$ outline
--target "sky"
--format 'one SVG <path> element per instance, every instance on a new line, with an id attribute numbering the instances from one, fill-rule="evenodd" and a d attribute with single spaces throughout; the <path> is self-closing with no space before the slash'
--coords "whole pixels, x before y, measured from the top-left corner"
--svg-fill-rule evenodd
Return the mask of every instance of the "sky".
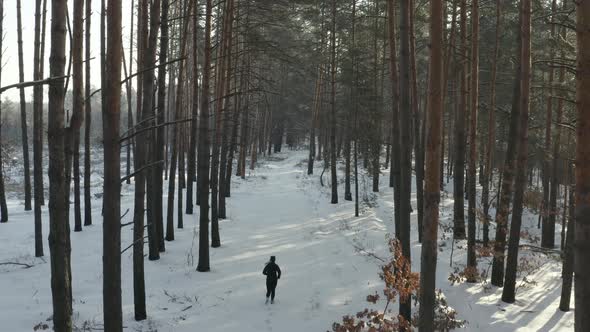
<path id="1" fill-rule="evenodd" d="M 19 82 L 18 59 L 17 16 L 16 11 L 17 0 L 4 0 L 4 17 L 3 28 L 4 34 L 2 64 L 3 68 L 0 86 L 5 86 Z M 32 66 L 33 62 L 35 0 L 21 0 L 22 12 L 24 68 L 24 77 L 25 81 L 33 80 Z M 97 87 L 100 85 L 100 63 L 98 57 L 100 53 L 100 0 L 92 0 L 91 57 L 96 57 L 91 62 L 91 84 Z M 123 0 L 123 39 L 124 47 L 127 51 L 129 43 L 131 0 Z M 45 52 L 45 62 L 44 77 L 48 78 L 49 71 L 50 33 L 51 21 L 51 0 L 48 0 L 47 9 L 47 26 Z M 12 89 L 3 93 L 1 98 L 19 101 L 19 89 Z M 28 102 L 32 97 L 33 87 L 25 89 L 25 95 Z M 73 9 L 73 1 L 67 1 L 71 21 Z M 66 54 L 69 54 L 69 36 L 66 41 Z M 128 52 L 125 59 L 129 61 Z"/>

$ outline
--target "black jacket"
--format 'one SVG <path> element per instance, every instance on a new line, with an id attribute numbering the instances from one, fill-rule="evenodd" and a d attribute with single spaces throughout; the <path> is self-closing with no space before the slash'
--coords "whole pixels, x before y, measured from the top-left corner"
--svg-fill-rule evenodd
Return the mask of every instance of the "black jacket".
<path id="1" fill-rule="evenodd" d="M 281 275 L 281 271 L 279 267 L 276 263 L 272 262 L 268 262 L 263 271 L 263 274 L 267 276 L 267 280 L 275 280 L 280 279 Z"/>

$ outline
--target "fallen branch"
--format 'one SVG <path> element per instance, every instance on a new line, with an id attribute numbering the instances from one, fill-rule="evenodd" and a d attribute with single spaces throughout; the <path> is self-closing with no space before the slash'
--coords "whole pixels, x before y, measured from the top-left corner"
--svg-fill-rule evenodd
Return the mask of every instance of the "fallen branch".
<path id="1" fill-rule="evenodd" d="M 35 265 L 24 264 L 26 263 L 12 262 L 1 262 L 0 265 L 14 265 L 23 266 L 23 269 L 26 269 L 31 268 Z"/>

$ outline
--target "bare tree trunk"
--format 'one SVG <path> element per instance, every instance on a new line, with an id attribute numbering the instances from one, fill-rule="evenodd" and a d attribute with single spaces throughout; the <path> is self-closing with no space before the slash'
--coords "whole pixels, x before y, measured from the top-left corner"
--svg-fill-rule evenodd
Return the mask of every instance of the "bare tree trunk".
<path id="1" fill-rule="evenodd" d="M 44 254 L 43 249 L 42 226 L 41 208 L 43 197 L 43 173 L 42 156 L 43 152 L 42 139 L 43 131 L 42 127 L 43 107 L 43 85 L 34 86 L 33 109 L 34 114 L 33 131 L 33 168 L 34 196 L 34 212 L 35 234 L 35 257 L 42 257 Z M 34 80 L 40 80 L 40 62 L 42 61 L 40 57 L 41 45 L 40 35 L 41 19 L 41 0 L 36 0 L 35 5 L 35 25 L 34 58 Z M 1 32 L 0 36 L 3 36 Z"/>
<path id="2" fill-rule="evenodd" d="M 577 130 L 576 171 L 576 202 L 574 255 L 575 295 L 575 332 L 590 331 L 590 316 L 588 312 L 590 308 L 590 267 L 588 263 L 590 259 L 590 144 L 586 143 L 590 141 L 590 95 L 586 92 L 590 91 L 590 1 L 577 2 L 577 20 L 576 24 L 577 38 L 577 67 L 576 74 L 577 101 L 576 105 L 577 113 L 577 120 L 576 124 Z"/>
<path id="3" fill-rule="evenodd" d="M 153 204 L 154 210 L 154 220 L 157 229 L 159 248 L 161 252 L 165 249 L 164 238 L 163 209 L 163 184 L 164 168 L 162 163 L 157 163 L 154 168 L 155 173 L 153 176 L 155 195 Z M 162 0 L 160 29 L 161 29 L 159 58 L 160 64 L 166 63 L 169 50 L 169 0 Z M 163 125 L 165 121 L 166 108 L 166 66 L 161 65 L 158 70 L 157 109 L 157 121 L 158 125 Z M 167 156 L 164 152 L 166 139 L 164 126 L 160 126 L 156 131 L 155 140 L 155 156 L 157 161 L 167 160 Z M 172 230 L 166 229 L 166 237 L 168 237 L 168 232 L 173 232 L 174 228 L 172 226 Z"/>
<path id="4" fill-rule="evenodd" d="M 84 95 L 83 62 L 82 55 L 84 40 L 83 35 L 84 1 L 74 1 L 73 22 L 72 56 L 73 70 L 73 75 L 72 79 L 73 85 L 73 96 L 72 119 L 71 117 L 68 139 L 71 139 L 70 151 L 66 151 L 66 160 L 71 159 L 73 163 L 74 197 L 74 213 L 75 225 L 74 232 L 82 231 L 82 226 L 80 192 L 80 169 L 79 160 L 80 130 L 84 117 Z"/>
<path id="5" fill-rule="evenodd" d="M 495 286 L 502 287 L 504 280 L 504 270 L 505 250 L 507 230 L 507 223 L 510 206 L 511 194 L 513 192 L 515 171 L 515 157 L 517 150 L 517 136 L 519 132 L 520 97 L 521 91 L 520 77 L 521 69 L 521 59 L 519 56 L 516 68 L 518 73 L 515 77 L 511 116 L 509 132 L 509 137 L 507 149 L 504 160 L 504 168 L 501 177 L 500 191 L 498 195 L 498 202 L 496 210 L 496 233 L 495 238 L 491 282 Z M 518 44 L 520 45 L 520 33 L 517 37 Z"/>
<path id="6" fill-rule="evenodd" d="M 337 180 L 336 137 L 336 109 L 335 104 L 336 82 L 336 37 L 335 39 L 336 31 L 336 0 L 332 0 L 332 18 L 331 41 L 331 98 L 330 105 L 331 103 L 330 124 L 330 155 L 331 177 L 331 204 L 338 204 Z"/>
<path id="7" fill-rule="evenodd" d="M 86 0 L 85 29 L 85 81 L 85 103 L 84 107 L 85 111 L 85 125 L 84 140 L 85 144 L 84 167 L 84 226 L 92 225 L 91 194 L 90 190 L 91 184 L 91 151 L 90 144 L 91 122 L 91 76 L 90 71 L 91 67 L 91 63 L 90 59 L 91 55 L 91 32 L 92 0 Z"/>
<path id="8" fill-rule="evenodd" d="M 0 121 L 0 223 L 6 223 L 8 220 L 8 212 L 5 193 L 5 189 L 3 167 L 3 163 L 1 150 L 2 146 L 2 121 Z M 4 2 L 4 0 L 0 0 L 0 36 L 3 36 Z M 0 118 L 1 120 L 2 106 L 2 102 L 0 99 Z M 0 38 L 0 50 L 2 50 L 3 38 Z M 0 66 L 0 82 L 2 75 L 2 66 Z M 0 63 L 2 63 L 2 52 L 0 52 Z"/>
<path id="9" fill-rule="evenodd" d="M 103 114 L 104 166 L 104 193 L 103 244 L 104 251 L 103 258 L 103 307 L 109 309 L 104 311 L 104 325 L 105 331 L 114 332 L 123 332 L 122 319 L 121 276 L 121 253 L 120 198 L 120 147 L 119 143 L 120 101 L 121 93 L 119 84 L 107 84 L 106 88 L 102 113 Z M 121 0 L 108 0 L 107 15 L 107 41 L 105 82 L 119 82 L 121 75 L 122 44 L 121 13 Z"/>
<path id="10" fill-rule="evenodd" d="M 131 0 L 130 14 L 131 18 L 130 34 L 129 49 L 129 75 L 133 74 L 133 62 L 134 28 L 134 20 L 135 0 Z M 126 83 L 127 93 L 126 97 L 127 101 L 127 129 L 130 134 L 133 127 L 132 96 L 132 86 L 133 84 L 130 78 Z M 127 178 L 126 183 L 129 184 L 131 183 L 131 179 L 130 175 L 131 171 L 131 152 L 134 140 L 133 137 L 126 145 L 126 174 Z M 125 75 L 127 77 L 126 67 L 124 65 Z M 138 104 L 141 102 L 137 99 L 136 102 Z M 125 55 L 123 52 L 123 58 L 125 61 Z M 138 26 L 140 23 L 138 18 L 138 20 Z M 139 8 L 138 10 L 138 17 L 139 15 Z M 138 38 L 138 44 L 140 41 Z M 138 54 L 140 51 L 138 48 Z M 138 65 L 138 69 L 141 67 Z M 142 45 L 137 45 L 138 47 Z M 139 79 L 138 82 L 139 85 Z"/>
<path id="11" fill-rule="evenodd" d="M 478 154 L 477 149 L 477 122 L 479 104 L 478 100 L 479 86 L 479 7 L 478 0 L 472 0 L 472 7 L 471 60 L 471 107 L 469 144 L 470 150 L 470 156 L 468 168 L 468 236 L 467 267 L 476 272 L 477 264 L 475 248 L 477 216 L 476 195 L 477 174 L 476 163 Z M 468 273 L 468 282 L 476 282 L 475 274 Z"/>
<path id="12" fill-rule="evenodd" d="M 494 50 L 491 62 L 491 80 L 490 85 L 491 89 L 490 96 L 490 105 L 488 111 L 488 135 L 485 154 L 485 166 L 484 177 L 482 187 L 482 200 L 484 220 L 483 229 L 483 245 L 488 247 L 489 241 L 489 225 L 490 219 L 489 215 L 490 201 L 489 199 L 490 185 L 493 178 L 493 170 L 494 150 L 496 146 L 496 136 L 495 132 L 496 126 L 495 114 L 496 110 L 496 91 L 497 69 L 497 64 L 499 53 L 499 48 L 501 29 L 502 2 L 500 0 L 496 2 L 496 26 Z"/>
<path id="13" fill-rule="evenodd" d="M 424 201 L 425 222 L 423 226 L 420 280 L 420 308 L 419 331 L 434 331 L 435 289 L 437 254 L 438 228 L 440 193 L 440 177 L 441 139 L 442 119 L 444 106 L 443 99 L 443 56 L 443 0 L 432 0 L 430 8 L 430 53 L 428 108 L 425 113 L 427 118 L 425 166 L 427 176 L 425 180 Z"/>
<path id="14" fill-rule="evenodd" d="M 199 257 L 197 271 L 202 272 L 210 271 L 209 252 L 209 160 L 210 141 L 209 130 L 209 88 L 211 57 L 211 39 L 210 35 L 211 31 L 212 1 L 206 0 L 204 54 L 202 85 L 201 110 L 199 125 L 198 174 L 199 178 L 200 206 L 199 229 Z"/>
<path id="15" fill-rule="evenodd" d="M 415 2 L 412 0 L 410 2 L 410 72 L 411 92 L 411 103 L 413 118 L 413 122 L 414 140 L 413 144 L 415 161 L 415 172 L 417 207 L 418 231 L 418 238 L 420 243 L 422 240 L 423 214 L 424 176 L 424 163 L 423 138 L 423 134 L 421 131 L 421 123 L 422 121 L 419 107 L 418 90 L 415 48 L 415 37 L 414 14 Z"/>
<path id="16" fill-rule="evenodd" d="M 551 170 L 550 154 L 551 140 L 552 115 L 553 105 L 553 91 L 554 70 L 553 66 L 549 66 L 549 71 L 548 86 L 546 104 L 545 138 L 544 149 L 543 177 L 542 181 L 543 191 L 543 196 L 539 218 L 543 225 L 546 225 L 548 216 L 547 215 L 548 212 L 550 184 Z M 551 7 L 551 22 L 555 21 L 555 16 L 557 8 L 556 0 L 552 0 Z M 551 38 L 552 42 L 555 41 L 556 35 L 556 28 L 555 24 L 551 24 Z M 549 59 L 554 59 L 555 55 L 555 48 L 550 47 Z M 547 238 L 542 239 L 542 245 L 547 242 Z M 547 236 L 543 231 L 542 236 Z"/>
<path id="17" fill-rule="evenodd" d="M 49 85 L 48 124 L 49 165 L 50 196 L 49 209 L 50 222 L 49 241 L 51 267 L 51 284 L 53 304 L 53 316 L 54 332 L 72 332 L 72 324 L 70 306 L 71 284 L 68 253 L 69 233 L 67 207 L 69 203 L 67 194 L 69 190 L 65 172 L 65 121 L 64 102 L 65 96 L 64 79 L 56 79 Z M 67 0 L 52 0 L 51 12 L 52 16 L 50 70 L 50 77 L 60 77 L 64 76 L 65 66 L 66 20 Z"/>
<path id="18" fill-rule="evenodd" d="M 32 209 L 31 202 L 31 192 L 30 173 L 27 126 L 26 104 L 24 87 L 20 89 L 20 104 L 21 126 L 21 134 L 23 153 L 24 181 L 25 207 L 25 211 L 28 211 Z M 20 83 L 24 82 L 23 46 L 22 33 L 21 4 L 21 0 L 17 0 L 16 4 L 17 6 L 17 24 L 18 46 L 19 70 L 19 81 Z"/>
<path id="19" fill-rule="evenodd" d="M 390 175 L 390 187 L 394 187 L 394 219 L 396 236 L 399 240 L 400 234 L 400 176 L 400 141 L 399 128 L 400 128 L 398 100 L 399 100 L 399 94 L 396 57 L 395 15 L 395 6 L 392 0 L 387 0 L 388 35 L 390 54 L 390 69 L 392 96 L 392 141 L 390 142 L 392 145 Z M 355 141 L 355 154 L 356 152 L 356 143 Z"/>
<path id="20" fill-rule="evenodd" d="M 567 235 L 564 247 L 564 252 L 562 272 L 562 288 L 559 309 L 562 311 L 566 312 L 570 310 L 571 295 L 574 266 L 574 246 L 575 222 L 574 213 L 575 215 L 575 199 L 574 194 L 575 190 L 575 186 L 571 185 L 570 188 L 569 219 L 567 223 Z"/>
<path id="21" fill-rule="evenodd" d="M 410 265 L 411 259 L 410 241 L 411 177 L 411 136 L 410 129 L 411 125 L 410 84 L 410 33 L 409 29 L 410 11 L 410 0 L 402 0 L 400 3 L 400 60 L 399 64 L 400 82 L 400 89 L 399 136 L 400 152 L 399 156 L 400 162 L 400 184 L 399 188 L 400 196 L 400 205 L 395 208 L 400 210 L 399 234 L 402 250 L 402 254 Z M 404 301 L 400 300 L 400 315 L 409 321 L 411 318 L 411 303 L 409 298 Z"/>
<path id="22" fill-rule="evenodd" d="M 519 74 L 521 90 L 520 97 L 520 123 L 517 163 L 517 171 L 514 197 L 512 213 L 512 221 L 510 229 L 510 234 L 506 267 L 506 273 L 502 297 L 502 301 L 512 304 L 515 300 L 516 277 L 518 261 L 518 250 L 520 238 L 523 208 L 523 198 L 527 183 L 528 132 L 528 122 L 530 102 L 531 58 L 531 0 L 521 0 L 521 4 L 520 9 L 521 13 L 520 46 L 521 69 Z"/>
<path id="23" fill-rule="evenodd" d="M 460 65 L 460 93 L 459 104 L 455 118 L 455 142 L 454 193 L 453 191 L 454 201 L 454 239 L 465 239 L 464 194 L 465 142 L 465 119 L 467 115 L 467 99 L 468 93 L 467 72 L 468 68 L 467 61 L 467 4 L 465 0 L 461 0 L 460 28 L 461 32 Z"/>
<path id="24" fill-rule="evenodd" d="M 197 141 L 198 109 L 199 75 L 198 46 L 198 20 L 192 20 L 192 50 L 193 48 L 192 56 L 193 60 L 192 75 L 193 79 L 192 88 L 191 122 L 189 127 L 190 133 L 188 152 L 187 183 L 186 208 L 186 214 L 193 214 L 194 206 L 193 202 L 194 196 L 194 183 L 196 183 L 196 178 L 197 174 L 196 167 Z M 198 5 L 195 8 L 195 13 L 198 14 Z"/>

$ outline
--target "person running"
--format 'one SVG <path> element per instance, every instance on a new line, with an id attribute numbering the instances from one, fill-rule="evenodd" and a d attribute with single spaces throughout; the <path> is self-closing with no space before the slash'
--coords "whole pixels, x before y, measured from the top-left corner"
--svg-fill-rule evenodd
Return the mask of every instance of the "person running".
<path id="1" fill-rule="evenodd" d="M 270 298 L 271 304 L 274 304 L 275 292 L 276 287 L 278 279 L 280 279 L 281 275 L 281 271 L 279 267 L 275 262 L 276 258 L 275 256 L 270 256 L 270 262 L 268 262 L 263 270 L 263 275 L 267 275 L 266 282 L 267 291 L 266 296 L 266 304 L 268 304 Z"/>

